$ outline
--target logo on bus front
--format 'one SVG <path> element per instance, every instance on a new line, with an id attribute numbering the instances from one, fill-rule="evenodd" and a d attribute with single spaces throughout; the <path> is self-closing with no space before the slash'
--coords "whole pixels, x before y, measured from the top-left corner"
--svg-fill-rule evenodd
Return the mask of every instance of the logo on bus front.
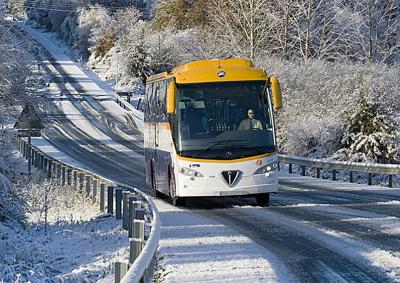
<path id="1" fill-rule="evenodd" d="M 225 76 L 226 74 L 226 72 L 224 71 L 219 71 L 217 74 L 217 76 L 221 78 Z"/>
<path id="2" fill-rule="evenodd" d="M 260 159 L 259 158 L 256 162 L 257 167 L 258 166 L 262 165 L 262 160 Z"/>

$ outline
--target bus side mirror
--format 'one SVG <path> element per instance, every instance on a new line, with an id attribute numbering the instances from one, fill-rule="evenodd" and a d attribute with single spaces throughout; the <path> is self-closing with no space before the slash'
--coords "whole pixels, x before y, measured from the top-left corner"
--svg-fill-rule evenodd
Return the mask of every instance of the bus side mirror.
<path id="1" fill-rule="evenodd" d="M 272 93 L 273 105 L 274 109 L 279 109 L 283 107 L 282 97 L 279 80 L 275 77 L 273 76 L 269 78 L 271 86 Z"/>
<path id="2" fill-rule="evenodd" d="M 177 87 L 175 82 L 173 81 L 169 84 L 167 92 L 167 114 L 175 114 L 175 96 L 177 91 Z"/>

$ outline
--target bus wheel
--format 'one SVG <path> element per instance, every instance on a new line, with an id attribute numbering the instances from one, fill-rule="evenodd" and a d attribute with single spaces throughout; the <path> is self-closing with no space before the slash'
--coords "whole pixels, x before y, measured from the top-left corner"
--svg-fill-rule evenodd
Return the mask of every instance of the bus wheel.
<path id="1" fill-rule="evenodd" d="M 270 193 L 262 193 L 264 194 L 260 194 L 256 195 L 256 202 L 258 206 L 260 206 L 265 207 L 269 205 L 270 197 Z"/>
<path id="2" fill-rule="evenodd" d="M 180 198 L 176 196 L 176 184 L 174 175 L 172 171 L 172 169 L 170 169 L 169 174 L 169 192 L 171 203 L 174 206 L 182 206 L 185 204 L 185 200 L 184 198 Z"/>
<path id="3" fill-rule="evenodd" d="M 154 194 L 156 198 L 162 198 L 163 196 L 163 194 L 156 189 L 156 183 L 154 171 L 153 167 L 154 169 L 153 163 L 151 166 L 151 184 Z"/>

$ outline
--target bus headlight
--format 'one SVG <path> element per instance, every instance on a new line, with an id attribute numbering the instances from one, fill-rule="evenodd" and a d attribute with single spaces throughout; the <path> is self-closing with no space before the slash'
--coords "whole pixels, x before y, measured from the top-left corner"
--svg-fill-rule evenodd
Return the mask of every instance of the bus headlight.
<path id="1" fill-rule="evenodd" d="M 201 173 L 195 170 L 185 167 L 181 167 L 180 169 L 180 173 L 186 176 L 195 177 L 204 177 Z"/>
<path id="2" fill-rule="evenodd" d="M 259 174 L 264 174 L 272 171 L 277 169 L 278 167 L 278 163 L 276 162 L 272 162 L 274 163 L 270 163 L 258 169 L 257 170 L 254 174 L 254 175 Z"/>

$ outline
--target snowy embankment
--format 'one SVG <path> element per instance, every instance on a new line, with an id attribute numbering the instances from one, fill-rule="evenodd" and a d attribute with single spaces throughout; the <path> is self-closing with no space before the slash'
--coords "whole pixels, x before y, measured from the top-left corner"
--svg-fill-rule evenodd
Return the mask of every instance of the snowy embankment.
<path id="1" fill-rule="evenodd" d="M 281 281 L 285 276 L 284 268 L 275 262 L 272 256 L 249 238 L 225 226 L 203 217 L 197 216 L 193 213 L 176 209 L 162 201 L 156 201 L 162 220 L 162 236 L 159 248 L 159 279 L 172 282 L 207 281 L 228 281 L 235 279 L 242 282 L 253 281 Z M 68 58 L 68 49 L 50 34 L 44 34 L 27 28 L 27 31 L 40 41 L 52 54 L 56 59 L 60 60 L 60 67 L 81 85 L 85 85 L 86 89 L 96 103 L 101 103 L 113 115 L 120 119 L 126 112 L 113 101 L 104 104 L 104 95 L 112 89 L 90 72 L 80 67 L 72 60 Z M 135 153 L 116 144 L 97 130 L 75 110 L 78 106 L 69 101 L 60 99 L 59 106 L 64 109 L 67 118 L 93 138 L 124 152 L 128 155 Z M 96 259 L 96 249 L 93 249 L 91 261 L 88 256 L 83 260 L 77 260 L 74 268 L 64 275 L 77 273 L 89 273 L 90 280 L 103 275 L 105 271 L 99 271 L 100 262 L 106 258 Z M 73 165 L 78 165 L 72 158 L 66 156 L 55 147 L 38 138 L 33 140 L 34 144 L 47 153 Z M 60 237 L 67 236 L 72 247 L 81 241 L 75 232 L 61 232 L 68 228 L 59 228 L 56 224 L 54 230 L 49 228 L 48 234 L 59 231 L 54 241 L 65 239 Z M 93 241 L 92 237 L 97 237 L 98 228 L 94 223 L 75 227 L 77 230 L 92 227 L 87 234 L 82 233 L 87 241 Z M 75 258 L 75 251 L 80 249 L 71 249 L 65 248 L 61 256 L 66 264 L 64 270 L 72 266 L 67 259 Z M 121 232 L 118 228 L 113 226 L 107 235 L 115 235 L 118 242 Z M 111 250 L 108 264 L 112 262 L 112 257 L 123 253 L 123 250 Z M 53 90 L 53 94 L 63 96 L 61 90 Z M 100 229 L 100 235 L 107 231 Z M 107 270 L 108 267 L 102 266 L 103 270 Z M 127 247 L 127 242 L 121 245 Z M 134 116 L 140 117 L 141 113 Z M 57 219 L 54 223 L 60 223 Z M 57 257 L 52 258 L 55 262 Z M 101 91 L 104 86 L 104 92 Z M 90 248 L 90 244 L 86 245 Z"/>
<path id="2" fill-rule="evenodd" d="M 120 223 L 111 218 L 98 217 L 98 206 L 69 186 L 62 186 L 45 181 L 38 171 L 34 170 L 32 180 L 27 179 L 25 175 L 18 174 L 27 172 L 27 166 L 26 161 L 11 151 L 7 163 L 12 165 L 14 174 L 12 188 L 14 194 L 10 200 L 19 205 L 19 214 L 0 222 L 0 248 L 1 252 L 0 263 L 0 281 L 9 282 L 20 281 L 41 282 L 45 281 L 66 280 L 70 282 L 98 281 L 105 277 L 112 272 L 112 262 L 120 256 L 126 256 L 128 251 L 127 247 L 126 232 L 120 227 Z M 0 191 L 4 193 L 4 186 Z"/>

